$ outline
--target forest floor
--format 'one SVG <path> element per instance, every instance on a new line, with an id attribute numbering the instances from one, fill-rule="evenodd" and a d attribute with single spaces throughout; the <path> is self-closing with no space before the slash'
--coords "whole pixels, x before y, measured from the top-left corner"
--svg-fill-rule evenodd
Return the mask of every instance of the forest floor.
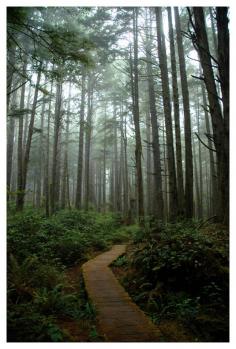
<path id="1" fill-rule="evenodd" d="M 97 341 L 95 342 L 103 341 L 103 337 L 97 333 L 97 329 L 98 325 L 96 316 L 91 318 L 85 319 L 76 320 L 72 318 L 67 316 L 68 317 L 61 318 L 57 320 L 57 324 L 63 333 L 67 334 L 68 338 L 68 341 L 75 342 L 90 342 Z M 81 284 L 82 277 L 82 265 L 77 265 L 70 268 L 65 271 L 65 275 L 69 286 L 65 290 L 66 294 L 77 293 L 77 294 L 81 291 L 81 287 L 85 288 L 84 287 L 84 283 Z M 92 254 L 93 258 L 101 253 L 97 251 Z"/>
<path id="2" fill-rule="evenodd" d="M 146 314 L 161 332 L 159 339 L 164 342 L 190 342 L 229 341 L 229 266 L 228 231 L 226 227 L 213 223 L 199 229 L 199 222 L 177 222 L 173 224 L 154 225 L 141 228 L 136 225 L 125 226 L 119 216 L 112 214 L 99 214 L 95 212 L 69 211 L 61 211 L 47 219 L 41 211 L 28 208 L 21 213 L 9 211 L 7 240 L 8 264 L 8 342 L 96 342 L 109 340 L 100 326 L 99 313 L 87 293 L 82 273 L 82 265 L 111 249 L 113 245 L 122 244 L 127 245 L 126 253 L 117 258 L 108 269 L 110 274 L 114 273 L 130 299 Z M 108 308 L 113 309 L 112 303 Z"/>

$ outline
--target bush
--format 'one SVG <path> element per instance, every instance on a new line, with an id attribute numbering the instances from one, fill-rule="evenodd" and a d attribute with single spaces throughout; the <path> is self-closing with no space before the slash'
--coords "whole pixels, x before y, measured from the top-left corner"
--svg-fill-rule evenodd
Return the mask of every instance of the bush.
<path id="1" fill-rule="evenodd" d="M 213 230 L 209 229 L 199 230 L 195 222 L 179 223 L 159 226 L 143 233 L 139 232 L 137 240 L 143 244 L 134 244 L 134 249 L 129 258 L 130 271 L 123 279 L 124 285 L 137 303 L 148 313 L 155 322 L 159 323 L 165 319 L 174 319 L 181 322 L 189 327 L 197 337 L 207 341 L 224 340 L 228 337 L 227 328 L 229 295 L 228 291 L 229 281 L 228 236 L 226 231 L 215 226 Z M 210 328 L 210 323 L 218 329 L 208 332 L 202 331 L 201 319 L 205 319 L 207 328 Z"/>
<path id="2" fill-rule="evenodd" d="M 78 293 L 65 292 L 68 286 L 63 275 L 64 269 L 83 262 L 87 259 L 92 251 L 108 249 L 114 241 L 121 241 L 126 238 L 126 233 L 118 229 L 120 225 L 120 217 L 112 214 L 102 214 L 72 210 L 63 210 L 46 219 L 42 213 L 31 209 L 27 209 L 20 213 L 16 213 L 13 209 L 9 212 L 8 225 L 7 247 L 8 253 L 8 341 L 66 341 L 67 335 L 58 327 L 57 319 L 64 316 L 74 319 L 93 319 L 95 315 L 95 310 L 88 300 L 82 282 Z M 97 336 L 95 328 L 91 333 L 92 341 Z"/>

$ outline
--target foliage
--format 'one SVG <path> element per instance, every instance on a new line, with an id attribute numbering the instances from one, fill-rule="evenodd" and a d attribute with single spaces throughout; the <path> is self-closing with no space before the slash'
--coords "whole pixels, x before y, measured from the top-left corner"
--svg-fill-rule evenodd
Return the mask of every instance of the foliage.
<path id="1" fill-rule="evenodd" d="M 112 214 L 100 215 L 94 212 L 90 213 L 75 210 L 67 211 L 60 211 L 53 216 L 47 219 L 40 212 L 29 209 L 22 213 L 10 214 L 8 221 L 8 254 L 12 253 L 20 262 L 29 256 L 35 255 L 43 262 L 53 259 L 57 263 L 69 266 L 81 261 L 86 260 L 88 252 L 92 249 L 102 250 L 108 248 L 112 242 L 119 242 L 128 236 L 122 230 L 118 231 L 120 224 L 119 217 Z"/>
<path id="2" fill-rule="evenodd" d="M 159 323 L 164 320 L 174 319 L 189 327 L 197 337 L 207 341 L 224 340 L 228 337 L 227 323 L 228 319 L 228 271 L 228 232 L 222 227 L 217 225 L 212 228 L 198 230 L 196 222 L 180 222 L 173 224 L 169 224 L 152 228 L 143 232 L 143 242 L 138 238 L 139 244 L 134 244 L 134 249 L 129 258 L 125 257 L 128 261 L 130 271 L 123 279 L 124 285 L 137 303 L 152 317 L 153 321 Z M 201 321 L 206 322 L 209 330 L 211 322 L 215 330 L 203 331 Z M 115 263 L 127 269 L 127 264 L 123 265 L 119 258 Z"/>
<path id="3" fill-rule="evenodd" d="M 128 263 L 127 257 L 125 255 L 121 255 L 123 256 L 118 257 L 115 262 L 114 261 L 112 265 L 115 266 L 119 267 L 127 265 Z"/>
<path id="4" fill-rule="evenodd" d="M 7 248 L 8 252 L 8 341 L 64 341 L 68 339 L 66 335 L 57 324 L 57 319 L 64 316 L 77 320 L 84 319 L 95 319 L 95 309 L 88 300 L 82 280 L 78 284 L 78 291 L 65 291 L 69 286 L 64 275 L 65 268 L 81 263 L 89 258 L 92 251 L 107 249 L 115 241 L 122 241 L 127 238 L 127 232 L 123 232 L 120 228 L 121 222 L 120 216 L 112 214 L 100 214 L 93 212 L 86 212 L 75 210 L 63 210 L 48 218 L 39 210 L 28 208 L 19 214 L 12 209 L 8 210 L 8 244 Z M 90 341 L 101 340 L 93 327 L 89 337 Z"/>

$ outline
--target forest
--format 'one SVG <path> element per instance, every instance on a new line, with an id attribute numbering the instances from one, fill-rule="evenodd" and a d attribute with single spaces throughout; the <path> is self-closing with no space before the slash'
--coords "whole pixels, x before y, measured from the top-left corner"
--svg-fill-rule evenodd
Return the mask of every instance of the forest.
<path id="1" fill-rule="evenodd" d="M 7 7 L 7 192 L 7 342 L 229 342 L 229 25 L 230 9 L 226 7 Z"/>

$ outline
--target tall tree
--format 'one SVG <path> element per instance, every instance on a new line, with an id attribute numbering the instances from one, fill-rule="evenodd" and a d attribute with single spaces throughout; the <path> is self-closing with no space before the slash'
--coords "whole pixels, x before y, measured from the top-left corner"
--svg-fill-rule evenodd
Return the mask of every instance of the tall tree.
<path id="1" fill-rule="evenodd" d="M 184 187 L 183 178 L 182 155 L 181 135 L 180 126 L 180 121 L 179 100 L 179 96 L 177 76 L 177 68 L 175 51 L 174 36 L 171 7 L 167 8 L 168 13 L 169 35 L 170 46 L 171 66 L 172 80 L 173 102 L 174 109 L 175 131 L 175 138 L 176 156 L 177 178 L 178 200 L 178 213 L 182 215 L 184 212 Z"/>
<path id="2" fill-rule="evenodd" d="M 66 128 L 65 134 L 64 155 L 63 166 L 62 185 L 61 202 L 61 206 L 63 210 L 66 206 L 66 201 L 69 208 L 70 208 L 70 204 L 69 185 L 69 177 L 68 160 L 68 156 L 69 136 L 70 119 L 71 107 L 71 92 L 72 84 L 70 80 L 69 85 L 68 105 L 67 107 Z"/>
<path id="3" fill-rule="evenodd" d="M 169 209 L 170 219 L 173 220 L 176 218 L 177 214 L 178 205 L 176 176 L 174 151 L 173 140 L 172 118 L 171 111 L 171 106 L 169 84 L 167 62 L 165 39 L 163 31 L 162 8 L 158 7 L 156 9 L 155 7 L 156 15 L 157 34 L 158 50 L 159 62 L 161 74 L 162 90 L 163 103 L 164 107 L 165 121 L 166 133 L 168 165 L 168 172 L 169 194 Z"/>
<path id="4" fill-rule="evenodd" d="M 62 91 L 62 82 L 61 77 L 58 77 L 58 79 L 56 85 L 56 101 L 55 105 L 54 126 L 54 133 L 53 148 L 52 167 L 51 188 L 50 198 L 51 206 L 51 213 L 53 214 L 58 208 L 58 204 L 57 200 L 59 188 L 58 187 L 58 178 L 59 171 L 58 167 L 59 159 L 59 133 L 61 125 L 61 119 Z"/>
<path id="5" fill-rule="evenodd" d="M 85 200 L 84 204 L 85 210 L 88 210 L 89 201 L 90 197 L 90 190 L 89 186 L 90 180 L 90 155 L 91 145 L 92 125 L 93 101 L 93 85 L 94 83 L 93 78 L 89 72 L 88 77 L 88 91 L 87 112 L 86 128 L 85 139 L 85 196 L 84 200 Z"/>
<path id="6" fill-rule="evenodd" d="M 204 76 L 204 80 L 207 90 L 212 122 L 214 142 L 217 158 L 217 170 L 219 201 L 218 199 L 217 215 L 219 220 L 228 224 L 229 214 L 229 121 L 228 114 L 229 108 L 228 91 L 229 87 L 227 78 L 228 74 L 228 52 L 229 48 L 228 43 L 228 28 L 227 9 L 221 7 L 218 12 L 218 29 L 220 29 L 220 33 L 218 33 L 218 68 L 219 68 L 224 110 L 224 117 L 223 117 L 217 91 L 210 53 L 205 22 L 204 12 L 202 7 L 193 7 L 194 23 L 192 22 L 194 30 L 193 42 L 198 50 Z M 219 19 L 220 15 L 223 18 Z"/>
<path id="7" fill-rule="evenodd" d="M 133 8 L 133 34 L 134 50 L 133 69 L 131 69 L 131 77 L 133 88 L 133 117 L 135 129 L 135 153 L 136 169 L 137 187 L 138 215 L 140 224 L 142 224 L 143 219 L 144 215 L 143 190 L 142 165 L 142 148 L 140 128 L 139 101 L 139 97 L 138 74 L 138 8 Z"/>
<path id="8" fill-rule="evenodd" d="M 192 142 L 191 119 L 189 101 L 189 94 L 187 77 L 186 70 L 185 56 L 184 51 L 181 30 L 180 18 L 179 14 L 178 7 L 174 7 L 175 16 L 176 30 L 177 40 L 179 59 L 179 63 L 181 82 L 183 100 L 184 116 L 184 122 L 185 144 L 185 212 L 187 218 L 192 218 L 193 214 L 193 167 L 192 146 Z"/>
<path id="9" fill-rule="evenodd" d="M 215 167 L 215 161 L 214 152 L 212 149 L 212 143 L 210 139 L 211 133 L 208 107 L 207 106 L 207 102 L 206 98 L 205 87 L 202 82 L 201 87 L 203 102 L 203 104 L 205 120 L 206 132 L 208 143 L 209 154 L 210 164 L 210 178 L 211 182 L 210 199 L 210 212 L 211 216 L 215 216 L 215 203 L 216 205 L 218 199 L 217 198 L 218 193 L 217 186 L 217 175 Z"/>
<path id="10" fill-rule="evenodd" d="M 31 113 L 30 120 L 28 128 L 28 133 L 23 162 L 22 186 L 22 195 L 20 196 L 20 200 L 18 203 L 18 209 L 22 211 L 24 204 L 25 194 L 27 179 L 28 167 L 30 158 L 30 154 L 32 139 L 34 131 L 34 124 L 35 120 L 36 110 L 38 99 L 38 95 L 42 70 L 42 62 L 39 63 L 38 70 L 37 79 L 35 89 L 33 103 Z"/>
<path id="11" fill-rule="evenodd" d="M 82 74 L 81 97 L 80 116 L 80 122 L 79 143 L 78 161 L 77 168 L 77 182 L 76 199 L 76 203 L 75 201 L 76 208 L 80 209 L 82 206 L 82 183 L 83 165 L 84 145 L 84 124 L 85 104 L 85 70 L 83 67 Z"/>
<path id="12" fill-rule="evenodd" d="M 8 122 L 7 127 L 7 201 L 8 201 L 10 197 L 9 193 L 11 189 L 12 169 L 13 156 L 14 144 L 15 123 L 15 119 L 12 114 L 14 114 L 14 110 L 17 108 L 16 99 L 17 95 L 17 91 L 15 91 L 11 102 L 11 111 Z"/>
<path id="13" fill-rule="evenodd" d="M 16 209 L 20 211 L 23 207 L 21 202 L 22 198 L 23 190 L 23 126 L 24 120 L 23 118 L 24 114 L 23 114 L 19 116 L 18 136 L 18 140 L 17 161 L 17 168 L 18 166 L 17 173 L 17 190 L 16 205 Z M 22 111 L 24 110 L 25 102 L 25 84 L 24 84 L 21 89 L 20 106 L 20 110 Z M 26 72 L 27 62 L 25 58 L 25 60 L 23 68 L 23 73 L 25 76 Z"/>
<path id="14" fill-rule="evenodd" d="M 150 37 L 152 34 L 151 30 L 150 33 L 146 33 L 147 37 L 146 42 L 147 74 L 148 78 L 148 84 L 149 104 L 151 120 L 152 130 L 152 146 L 153 150 L 154 172 L 155 193 L 156 201 L 156 206 L 155 213 L 158 219 L 163 219 L 163 204 L 162 181 L 162 175 L 159 138 L 159 127 L 157 119 L 157 115 L 155 95 L 153 73 L 152 67 L 151 60 L 152 62 L 151 51 L 151 42 Z M 150 171 L 150 166 L 147 170 Z M 146 20 L 146 27 L 148 24 Z"/>
<path id="15" fill-rule="evenodd" d="M 44 181 L 45 185 L 45 213 L 47 217 L 50 215 L 50 180 L 49 182 L 50 174 L 50 130 L 51 116 L 52 102 L 52 98 L 50 98 L 48 109 L 47 118 L 47 129 L 46 148 L 46 152 L 45 173 L 45 177 Z M 50 96 L 52 96 L 53 88 L 53 78 L 51 81 Z"/>

